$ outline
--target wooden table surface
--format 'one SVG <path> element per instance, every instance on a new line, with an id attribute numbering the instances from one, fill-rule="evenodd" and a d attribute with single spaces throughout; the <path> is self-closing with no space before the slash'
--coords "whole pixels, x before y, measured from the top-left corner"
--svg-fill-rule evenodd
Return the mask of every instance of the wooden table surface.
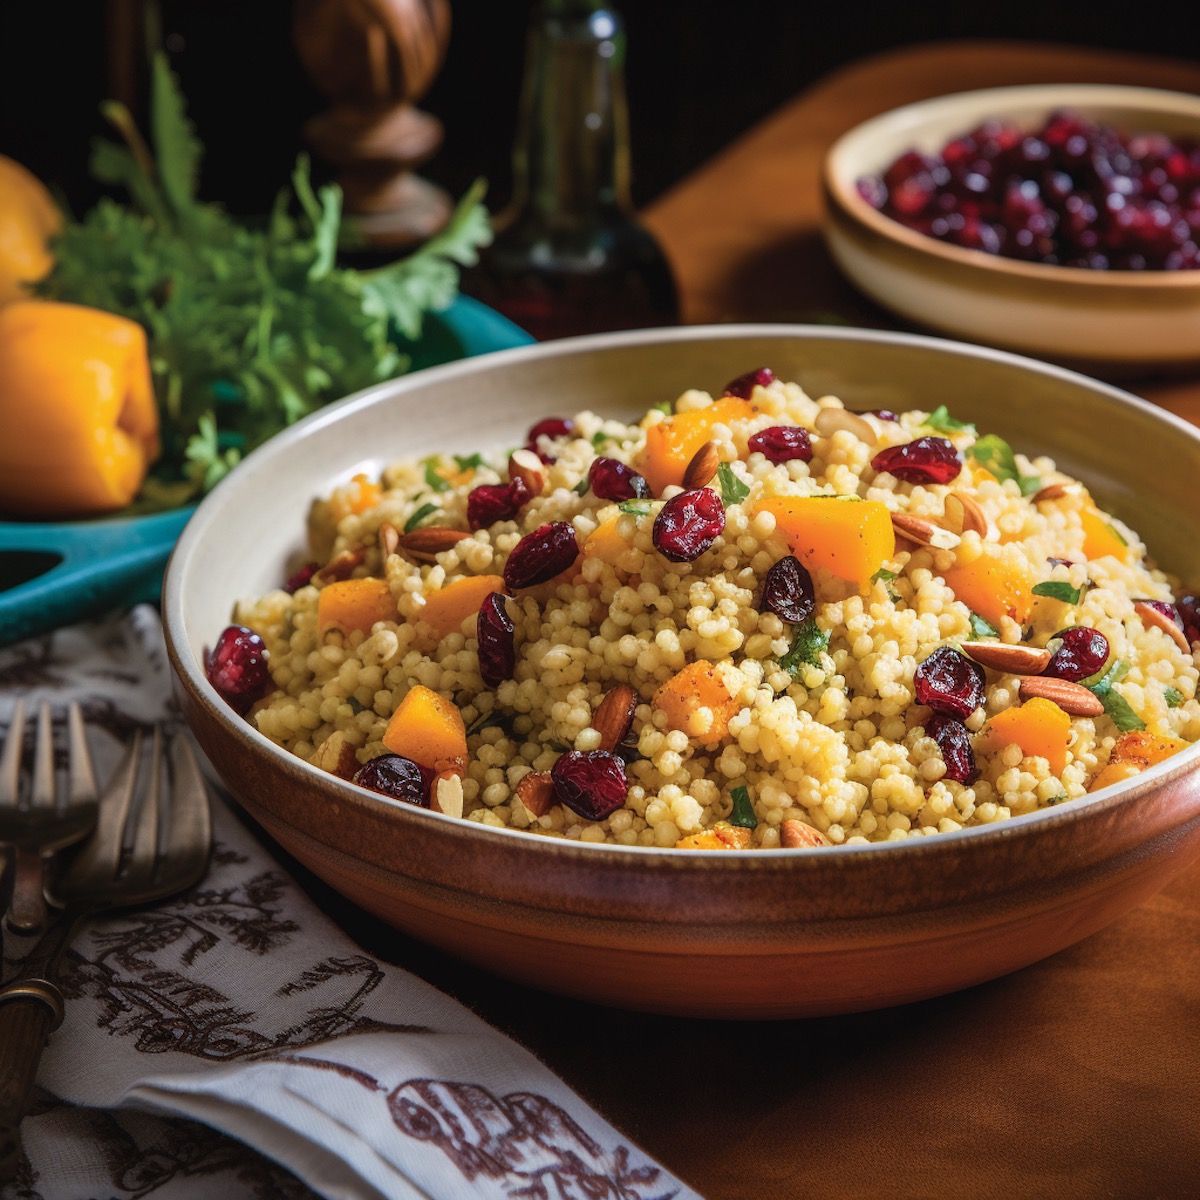
<path id="1" fill-rule="evenodd" d="M 965 992 L 892 1010 L 817 1020 L 774 1022 L 677 1020 L 604 1009 L 501 982 L 360 918 L 352 927 L 369 948 L 414 969 L 526 1044 L 630 1137 L 710 1200 L 971 1198 L 1173 1200 L 1200 1195 L 1200 862 L 1192 862 L 1158 895 L 1094 936 L 1044 962 Z M 980 86 L 1049 81 L 1121 82 L 1200 92 L 1200 65 L 1030 44 L 987 42 L 907 48 L 853 64 L 806 90 L 655 203 L 646 216 L 676 265 L 687 321 L 801 320 L 833 314 L 860 324 L 896 327 L 896 321 L 864 302 L 840 279 L 821 245 L 818 170 L 825 149 L 837 135 L 867 116 L 922 97 Z M 1200 424 L 1200 380 L 1140 380 L 1123 385 Z M 310 878 L 309 887 L 341 918 L 339 901 Z"/>

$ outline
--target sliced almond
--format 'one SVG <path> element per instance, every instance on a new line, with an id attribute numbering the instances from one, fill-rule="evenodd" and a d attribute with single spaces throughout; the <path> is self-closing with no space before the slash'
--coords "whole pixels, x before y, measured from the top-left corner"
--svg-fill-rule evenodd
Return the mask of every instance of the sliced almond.
<path id="1" fill-rule="evenodd" d="M 414 558 L 425 561 L 433 562 L 437 554 L 447 551 L 471 535 L 467 532 L 439 526 L 423 526 L 401 535 L 398 539 L 398 548 Z"/>
<path id="2" fill-rule="evenodd" d="M 340 553 L 313 575 L 312 581 L 319 586 L 349 579 L 355 569 L 365 560 L 365 550 L 362 546 Z"/>
<path id="3" fill-rule="evenodd" d="M 354 746 L 349 742 L 344 732 L 334 730 L 315 750 L 310 760 L 311 764 L 322 770 L 346 780 L 352 779 L 359 766 Z"/>
<path id="4" fill-rule="evenodd" d="M 1050 662 L 1051 650 L 1021 645 L 987 641 L 961 642 L 961 648 L 968 656 L 981 665 L 1003 673 L 1019 675 L 1039 675 Z"/>
<path id="5" fill-rule="evenodd" d="M 878 440 L 877 433 L 864 417 L 843 408 L 829 407 L 819 411 L 814 422 L 814 431 L 822 437 L 832 437 L 836 432 L 843 431 L 849 432 L 859 440 L 869 446 L 874 446 Z"/>
<path id="6" fill-rule="evenodd" d="M 613 687 L 604 697 L 592 718 L 592 725 L 601 735 L 600 749 L 611 753 L 624 739 L 631 727 L 639 696 L 628 684 L 620 683 Z"/>
<path id="7" fill-rule="evenodd" d="M 832 843 L 823 833 L 805 822 L 795 819 L 785 819 L 780 826 L 780 845 L 785 848 L 797 848 L 828 846 Z"/>
<path id="8" fill-rule="evenodd" d="M 436 775 L 431 784 L 430 793 L 431 809 L 452 817 L 461 819 L 464 809 L 464 796 L 461 773 L 456 770 L 443 770 Z"/>
<path id="9" fill-rule="evenodd" d="M 519 478 L 527 487 L 531 496 L 541 495 L 544 489 L 547 477 L 544 464 L 537 454 L 525 447 L 513 451 L 509 458 L 508 471 L 510 480 Z"/>
<path id="10" fill-rule="evenodd" d="M 1058 482 L 1047 485 L 1032 495 L 1031 500 L 1035 504 L 1044 501 L 1056 500 L 1072 494 L 1077 494 L 1080 490 L 1079 485 Z"/>
<path id="11" fill-rule="evenodd" d="M 976 532 L 982 537 L 987 537 L 989 529 L 987 518 L 973 497 L 962 491 L 951 491 L 946 495 L 944 503 L 944 513 L 947 526 L 954 533 Z"/>
<path id="12" fill-rule="evenodd" d="M 693 490 L 707 485 L 715 476 L 719 463 L 719 445 L 716 441 L 710 440 L 700 447 L 690 461 L 685 471 L 682 482 L 683 490 Z"/>
<path id="13" fill-rule="evenodd" d="M 515 796 L 534 818 L 544 816 L 555 803 L 554 796 L 553 780 L 549 772 L 530 772 L 521 778 L 515 789 Z"/>
<path id="14" fill-rule="evenodd" d="M 899 536 L 915 544 L 948 550 L 953 549 L 960 544 L 961 538 L 951 531 L 928 520 L 908 514 L 892 512 L 890 516 L 894 531 Z"/>
<path id="15" fill-rule="evenodd" d="M 1134 610 L 1145 625 L 1157 628 L 1171 638 L 1183 653 L 1191 656 L 1191 647 L 1184 633 L 1174 621 L 1169 617 L 1148 603 L 1139 601 L 1134 604 Z"/>
<path id="16" fill-rule="evenodd" d="M 384 521 L 379 525 L 378 538 L 380 549 L 385 557 L 395 553 L 399 544 L 400 532 L 392 523 Z"/>
<path id="17" fill-rule="evenodd" d="M 1090 690 L 1077 683 L 1052 677 L 1034 676 L 1021 679 L 1019 693 L 1022 699 L 1037 697 L 1049 700 L 1072 716 L 1095 717 L 1104 713 L 1104 705 Z"/>

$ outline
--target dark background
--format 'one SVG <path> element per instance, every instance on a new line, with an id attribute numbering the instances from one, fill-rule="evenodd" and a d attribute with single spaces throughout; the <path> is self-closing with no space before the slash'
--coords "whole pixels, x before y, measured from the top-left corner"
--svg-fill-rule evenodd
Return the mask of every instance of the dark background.
<path id="1" fill-rule="evenodd" d="M 956 38 L 993 37 L 1073 42 L 1183 57 L 1196 55 L 1193 5 L 1162 3 L 1151 6 L 1090 4 L 933 2 L 801 4 L 752 0 L 717 4 L 694 0 L 625 0 L 619 6 L 628 30 L 627 83 L 631 113 L 634 196 L 639 205 L 648 202 L 783 100 L 852 59 L 907 43 Z M 292 48 L 287 0 L 160 0 L 164 34 L 206 151 L 202 194 L 246 214 L 265 211 L 303 147 L 302 123 L 328 106 L 306 77 Z M 86 173 L 89 141 L 106 130 L 97 106 L 111 92 L 107 76 L 113 0 L 62 4 L 0 0 L 0 153 L 15 158 L 59 190 L 78 214 L 99 194 Z M 453 0 L 453 31 L 446 63 L 419 106 L 445 122 L 446 139 L 421 172 L 457 195 L 479 174 L 488 178 L 493 207 L 506 198 L 526 23 L 532 0 Z"/>

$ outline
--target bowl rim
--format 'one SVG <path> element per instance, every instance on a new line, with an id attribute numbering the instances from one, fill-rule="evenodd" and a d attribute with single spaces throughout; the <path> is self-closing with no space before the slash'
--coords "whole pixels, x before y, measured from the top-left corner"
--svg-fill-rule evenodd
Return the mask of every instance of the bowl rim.
<path id="1" fill-rule="evenodd" d="M 957 268 L 983 271 L 1040 286 L 1052 280 L 1062 285 L 1116 291 L 1128 287 L 1140 292 L 1155 289 L 1186 290 L 1200 282 L 1200 271 L 1103 271 L 1020 260 L 963 247 L 917 232 L 876 210 L 859 195 L 856 185 L 859 175 L 849 173 L 843 160 L 871 138 L 896 126 L 916 138 L 926 118 L 950 113 L 961 104 L 992 111 L 991 105 L 1018 104 L 1034 106 L 1044 114 L 1058 107 L 1127 107 L 1137 113 L 1166 112 L 1195 117 L 1200 140 L 1200 95 L 1143 86 L 1075 83 L 1014 85 L 957 91 L 907 103 L 864 120 L 837 137 L 822 159 L 821 178 L 827 204 L 846 219 L 860 225 L 884 241 L 901 246 L 913 254 L 938 260 Z M 963 134 L 982 118 L 963 117 Z"/>
<path id="2" fill-rule="evenodd" d="M 991 843 L 1035 835 L 1043 826 L 1054 827 L 1081 819 L 1098 819 L 1168 782 L 1191 773 L 1200 763 L 1200 741 L 1134 776 L 1077 799 L 991 823 L 900 840 L 817 847 L 756 849 L 753 853 L 727 855 L 699 849 L 595 843 L 485 825 L 397 801 L 341 779 L 291 754 L 234 712 L 218 696 L 188 642 L 182 581 L 189 549 L 204 536 L 204 526 L 226 497 L 253 486 L 246 465 L 261 465 L 286 454 L 291 445 L 356 410 L 395 401 L 426 384 L 499 368 L 511 361 L 569 356 L 582 350 L 601 351 L 642 344 L 708 339 L 791 337 L 873 342 L 920 349 L 973 359 L 984 358 L 1081 383 L 1123 405 L 1136 407 L 1198 443 L 1200 430 L 1174 414 L 1116 386 L 1067 368 L 1013 352 L 926 334 L 817 324 L 744 323 L 682 326 L 587 335 L 511 348 L 435 366 L 369 386 L 306 416 L 259 446 L 198 503 L 173 548 L 164 573 L 161 608 L 167 653 L 177 681 L 212 720 L 226 728 L 245 750 L 265 752 L 278 768 L 300 780 L 333 788 L 338 800 L 372 814 L 441 822 L 458 835 L 483 838 L 482 845 L 501 845 L 514 839 L 543 853 L 598 856 L 622 863 L 705 864 L 705 869 L 728 869 L 729 863 L 760 863 L 845 861 L 847 857 L 955 853 L 964 839 Z"/>

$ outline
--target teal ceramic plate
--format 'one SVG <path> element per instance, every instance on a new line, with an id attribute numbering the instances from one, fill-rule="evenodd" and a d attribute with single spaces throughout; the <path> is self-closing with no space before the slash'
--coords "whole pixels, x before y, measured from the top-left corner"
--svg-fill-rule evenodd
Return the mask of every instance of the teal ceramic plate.
<path id="1" fill-rule="evenodd" d="M 117 517 L 64 523 L 0 522 L 0 646 L 123 605 L 158 600 L 165 561 L 193 510 L 189 507 L 144 517 Z M 408 348 L 414 370 L 532 342 L 529 335 L 493 310 L 469 298 L 460 296 L 448 309 L 429 317 L 420 343 Z"/>

